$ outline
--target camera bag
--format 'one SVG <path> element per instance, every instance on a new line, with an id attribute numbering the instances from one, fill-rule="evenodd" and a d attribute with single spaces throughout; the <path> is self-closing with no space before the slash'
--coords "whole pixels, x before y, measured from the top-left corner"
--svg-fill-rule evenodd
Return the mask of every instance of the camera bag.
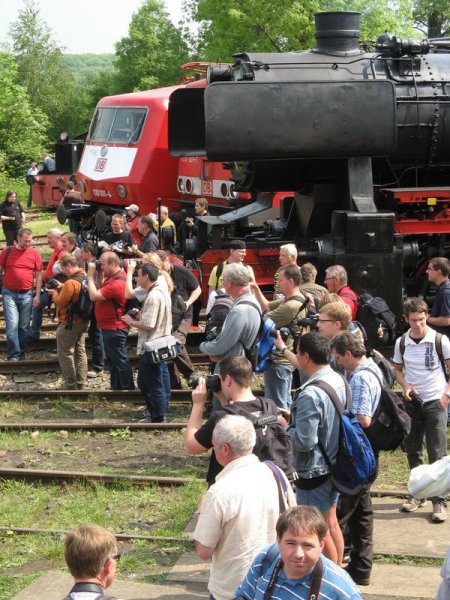
<path id="1" fill-rule="evenodd" d="M 156 364 L 174 359 L 180 351 L 180 343 L 173 335 L 169 335 L 145 342 L 144 347 L 144 352 L 148 354 L 152 364 Z"/>

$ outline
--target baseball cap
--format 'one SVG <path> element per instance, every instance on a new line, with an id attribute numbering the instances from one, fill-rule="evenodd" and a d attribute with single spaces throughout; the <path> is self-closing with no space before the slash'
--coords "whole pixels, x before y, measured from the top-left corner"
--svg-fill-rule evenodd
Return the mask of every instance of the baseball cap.
<path id="1" fill-rule="evenodd" d="M 140 212 L 139 211 L 139 206 L 136 205 L 136 204 L 132 204 L 130 205 L 125 207 L 125 210 L 131 210 L 136 213 Z"/>

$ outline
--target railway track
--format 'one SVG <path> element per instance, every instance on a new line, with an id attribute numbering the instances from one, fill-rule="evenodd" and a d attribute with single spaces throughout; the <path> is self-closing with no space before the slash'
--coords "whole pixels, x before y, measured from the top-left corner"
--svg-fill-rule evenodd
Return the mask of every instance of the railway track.
<path id="1" fill-rule="evenodd" d="M 67 400 L 74 401 L 89 401 L 96 397 L 102 401 L 109 401 L 125 403 L 136 403 L 143 404 L 144 402 L 141 390 L 100 390 L 96 389 L 86 390 L 58 390 L 36 389 L 34 390 L 0 390 L 0 402 L 17 401 L 19 398 L 25 402 L 48 401 L 63 397 Z M 191 390 L 171 390 L 171 403 L 187 404 L 191 402 Z"/>
<path id="2" fill-rule="evenodd" d="M 127 429 L 131 431 L 156 430 L 160 431 L 173 430 L 181 430 L 186 427 L 186 423 L 173 422 L 169 423 L 125 422 L 108 422 L 96 423 L 83 421 L 73 422 L 36 422 L 9 423 L 0 423 L 0 431 L 22 431 L 26 430 L 41 431 L 93 431 L 97 432 L 121 429 Z"/>
<path id="3" fill-rule="evenodd" d="M 57 358 L 50 358 L 18 361 L 0 361 L 0 374 L 42 373 L 47 373 L 59 371 L 60 367 Z M 190 357 L 193 364 L 199 366 L 205 366 L 209 364 L 207 358 L 204 354 L 190 354 Z M 129 361 L 132 366 L 136 367 L 139 361 L 139 356 L 130 356 Z"/>

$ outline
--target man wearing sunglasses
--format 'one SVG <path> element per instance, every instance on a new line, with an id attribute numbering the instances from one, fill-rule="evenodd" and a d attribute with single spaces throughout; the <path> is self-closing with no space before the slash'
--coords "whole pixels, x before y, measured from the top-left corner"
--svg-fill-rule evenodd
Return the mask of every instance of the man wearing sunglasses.
<path id="1" fill-rule="evenodd" d="M 113 583 L 116 572 L 116 566 L 120 556 L 117 552 L 117 540 L 111 532 L 97 525 L 82 525 L 67 534 L 65 541 L 65 559 L 71 574 L 74 578 L 74 585 L 64 600 L 104 600 L 105 596 L 105 591 Z M 118 598 L 108 595 L 108 600 L 119 600 Z"/>

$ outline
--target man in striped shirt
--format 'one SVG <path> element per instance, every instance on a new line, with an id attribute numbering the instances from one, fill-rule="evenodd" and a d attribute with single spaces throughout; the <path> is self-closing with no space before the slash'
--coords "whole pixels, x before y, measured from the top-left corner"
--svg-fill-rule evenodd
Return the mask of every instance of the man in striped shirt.
<path id="1" fill-rule="evenodd" d="M 235 593 L 235 597 L 247 600 L 264 600 L 268 597 L 284 600 L 306 600 L 313 597 L 320 598 L 347 600 L 361 600 L 361 595 L 349 576 L 343 569 L 322 555 L 327 529 L 326 523 L 318 508 L 303 505 L 288 509 L 279 518 L 276 525 L 277 543 L 267 547 L 256 556 L 244 580 Z"/>

